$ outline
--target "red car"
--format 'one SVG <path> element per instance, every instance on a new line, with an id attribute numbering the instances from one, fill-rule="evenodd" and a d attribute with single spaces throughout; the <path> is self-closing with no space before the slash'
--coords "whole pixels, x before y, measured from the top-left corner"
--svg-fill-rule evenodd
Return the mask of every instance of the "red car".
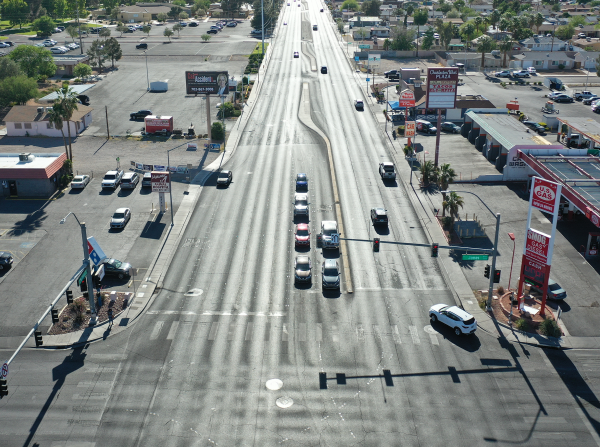
<path id="1" fill-rule="evenodd" d="M 295 247 L 310 247 L 310 232 L 308 224 L 304 223 L 296 224 L 295 239 Z"/>

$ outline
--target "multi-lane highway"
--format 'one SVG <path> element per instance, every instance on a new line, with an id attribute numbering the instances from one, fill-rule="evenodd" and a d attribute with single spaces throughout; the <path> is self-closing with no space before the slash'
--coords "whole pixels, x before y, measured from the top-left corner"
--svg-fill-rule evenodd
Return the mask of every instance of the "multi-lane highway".
<path id="1" fill-rule="evenodd" d="M 467 446 L 519 444 L 528 445 L 600 445 L 594 424 L 599 414 L 592 387 L 596 382 L 599 357 L 585 352 L 571 355 L 503 343 L 495 333 L 478 332 L 474 337 L 457 337 L 449 330 L 429 323 L 427 310 L 434 303 L 456 304 L 438 265 L 428 249 L 386 244 L 375 254 L 369 241 L 377 234 L 370 223 L 369 209 L 382 205 L 390 215 L 389 231 L 379 234 L 382 240 L 428 243 L 402 182 L 384 186 L 376 170 L 379 162 L 389 160 L 388 148 L 371 112 L 354 110 L 353 99 L 365 99 L 343 52 L 329 15 L 316 0 L 284 6 L 264 83 L 234 153 L 225 168 L 233 171 L 233 182 L 227 189 L 204 188 L 157 298 L 132 329 L 72 352 L 25 352 L 14 365 L 23 375 L 18 397 L 0 402 L 0 445 L 173 446 L 370 445 Z M 312 237 L 310 253 L 314 277 L 312 287 L 295 287 L 293 274 L 294 248 L 293 197 L 297 172 L 308 173 L 310 212 L 309 221 Z M 324 253 L 315 244 L 321 220 L 343 221 L 345 244 L 341 254 Z M 320 290 L 320 266 L 326 257 L 338 257 L 344 272 L 340 294 Z M 572 361 L 592 365 L 578 372 Z M 309 113 L 304 113 L 303 101 L 310 101 Z M 336 181 L 332 183 L 330 152 Z M 320 66 L 328 66 L 328 74 L 321 74 Z"/>

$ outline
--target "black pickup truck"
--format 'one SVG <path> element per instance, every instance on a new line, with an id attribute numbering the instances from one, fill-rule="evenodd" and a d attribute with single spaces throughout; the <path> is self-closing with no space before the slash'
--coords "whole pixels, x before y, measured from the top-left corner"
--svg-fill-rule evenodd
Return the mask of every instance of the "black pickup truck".
<path id="1" fill-rule="evenodd" d="M 152 112 L 149 110 L 139 110 L 138 112 L 130 113 L 130 120 L 139 120 L 144 118 L 147 116 L 152 115 Z"/>

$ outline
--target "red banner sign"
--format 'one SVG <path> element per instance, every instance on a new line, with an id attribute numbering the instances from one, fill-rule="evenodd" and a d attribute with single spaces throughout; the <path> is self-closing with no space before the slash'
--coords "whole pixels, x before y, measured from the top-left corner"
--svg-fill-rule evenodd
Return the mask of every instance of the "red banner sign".
<path id="1" fill-rule="evenodd" d="M 415 107 L 415 99 L 414 92 L 408 89 L 407 89 L 403 91 L 402 91 L 399 98 L 399 107 Z"/>
<path id="2" fill-rule="evenodd" d="M 170 192 L 170 187 L 169 179 L 170 173 L 168 172 L 161 172 L 153 171 L 151 174 L 151 182 L 152 192 Z"/>
<path id="3" fill-rule="evenodd" d="M 585 214 L 586 218 L 588 218 L 596 227 L 600 227 L 600 216 L 593 210 L 588 207 L 586 207 Z"/>
<path id="4" fill-rule="evenodd" d="M 525 256 L 531 260 L 541 263 L 545 265 L 548 264 L 548 255 L 550 244 L 550 236 L 533 229 L 529 228 L 526 235 L 525 252 Z"/>
<path id="5" fill-rule="evenodd" d="M 558 202 L 558 184 L 534 176 L 532 188 L 533 188 L 531 200 L 531 206 L 540 210 L 554 215 L 557 210 Z"/>
<path id="6" fill-rule="evenodd" d="M 414 137 L 415 135 L 415 122 L 413 121 L 405 121 L 405 131 L 404 136 L 407 137 Z"/>

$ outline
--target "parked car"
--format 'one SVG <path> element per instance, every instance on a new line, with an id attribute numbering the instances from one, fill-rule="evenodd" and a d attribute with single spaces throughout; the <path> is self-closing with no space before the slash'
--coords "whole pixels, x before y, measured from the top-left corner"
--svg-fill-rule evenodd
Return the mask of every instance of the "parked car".
<path id="1" fill-rule="evenodd" d="M 148 48 L 148 44 L 146 43 L 140 43 L 136 45 L 136 49 L 146 49 Z"/>
<path id="2" fill-rule="evenodd" d="M 358 99 L 357 98 L 354 102 L 354 106 L 356 110 L 364 110 L 364 104 L 362 100 Z"/>
<path id="3" fill-rule="evenodd" d="M 580 33 L 578 34 L 578 38 L 586 38 L 586 34 L 582 32 L 583 33 Z"/>
<path id="4" fill-rule="evenodd" d="M 340 289 L 340 271 L 338 262 L 334 259 L 326 259 L 322 265 L 322 285 L 323 289 Z"/>
<path id="5" fill-rule="evenodd" d="M 310 248 L 310 232 L 309 225 L 305 223 L 301 223 L 296 225 L 295 234 L 295 247 L 305 247 Z"/>
<path id="6" fill-rule="evenodd" d="M 230 27 L 235 27 L 237 26 L 237 22 L 233 21 L 230 22 L 226 24 L 228 25 L 225 26 Z"/>
<path id="7" fill-rule="evenodd" d="M 323 74 L 327 74 L 328 72 L 328 70 L 326 66 L 322 66 L 321 69 L 321 73 Z M 300 6 L 299 4 L 298 6 Z"/>
<path id="8" fill-rule="evenodd" d="M 560 94 L 551 99 L 557 103 L 573 103 L 574 101 L 573 97 L 570 96 L 566 94 Z"/>
<path id="9" fill-rule="evenodd" d="M 576 92 L 573 96 L 574 99 L 578 101 L 582 101 L 583 100 L 597 95 L 594 94 L 590 91 L 582 91 L 580 92 Z"/>
<path id="10" fill-rule="evenodd" d="M 456 306 L 449 306 L 445 304 L 438 304 L 431 306 L 429 311 L 429 315 L 432 322 L 439 321 L 454 329 L 455 335 L 468 334 L 472 334 L 476 331 L 477 323 L 475 319 L 471 314 Z"/>
<path id="11" fill-rule="evenodd" d="M 178 23 L 183 27 L 187 27 L 188 25 L 188 23 L 186 22 L 182 22 L 184 21 Z"/>
<path id="12" fill-rule="evenodd" d="M 401 71 L 394 69 L 392 70 L 391 70 L 384 72 L 384 76 L 387 78 L 391 75 L 399 76 Z"/>
<path id="13" fill-rule="evenodd" d="M 493 74 L 497 77 L 505 77 L 507 78 L 511 76 L 511 72 L 508 70 L 503 70 L 501 71 L 496 72 Z"/>
<path id="14" fill-rule="evenodd" d="M 386 210 L 382 208 L 373 208 L 370 213 L 372 222 L 374 226 L 377 225 L 382 225 L 387 226 L 388 224 L 388 219 L 387 210 Z"/>
<path id="15" fill-rule="evenodd" d="M 294 58 L 299 58 L 299 53 L 298 51 L 294 51 Z"/>
<path id="16" fill-rule="evenodd" d="M 7 48 L 11 46 L 5 43 L 0 41 L 0 48 Z"/>
<path id="17" fill-rule="evenodd" d="M 145 172 L 142 179 L 142 188 L 149 187 L 151 187 L 151 172 Z"/>
<path id="18" fill-rule="evenodd" d="M 132 268 L 131 264 L 127 263 L 111 258 L 105 258 L 102 262 L 106 276 L 112 276 L 117 278 L 122 279 L 126 277 L 129 278 L 132 274 Z"/>
<path id="19" fill-rule="evenodd" d="M 222 186 L 226 186 L 228 187 L 232 181 L 232 171 L 226 170 L 220 172 L 217 178 L 216 185 L 218 187 Z"/>
<path id="20" fill-rule="evenodd" d="M 582 103 L 585 105 L 590 105 L 596 101 L 600 100 L 600 97 L 594 95 L 588 98 L 582 100 Z"/>
<path id="21" fill-rule="evenodd" d="M 296 177 L 296 190 L 308 190 L 308 179 L 306 174 L 304 173 L 298 173 Z"/>
<path id="22" fill-rule="evenodd" d="M 131 217 L 131 212 L 129 208 L 120 208 L 115 211 L 112 217 L 110 223 L 110 228 L 115 229 L 124 228 L 129 221 Z"/>
<path id="23" fill-rule="evenodd" d="M 557 96 L 564 95 L 564 93 L 560 91 L 553 91 L 547 95 L 548 98 L 552 100 L 557 97 Z"/>
<path id="24" fill-rule="evenodd" d="M 108 171 L 105 175 L 102 181 L 102 189 L 111 188 L 116 189 L 120 183 L 123 176 L 123 170 L 116 171 L 118 170 L 114 170 L 112 171 Z"/>
<path id="25" fill-rule="evenodd" d="M 14 42 L 10 41 L 5 41 L 3 42 L 6 46 L 7 45 L 11 47 L 15 45 Z"/>
<path id="26" fill-rule="evenodd" d="M 14 259 L 13 255 L 9 252 L 4 251 L 0 251 L 0 270 L 5 269 L 9 269 L 12 265 L 14 261 Z"/>
<path id="27" fill-rule="evenodd" d="M 441 124 L 441 130 L 447 132 L 458 134 L 461 130 L 461 127 L 451 122 L 445 122 Z"/>
<path id="28" fill-rule="evenodd" d="M 523 124 L 535 131 L 540 135 L 545 134 L 546 131 L 545 128 L 536 122 L 532 121 L 523 121 Z"/>
<path id="29" fill-rule="evenodd" d="M 218 29 L 209 29 L 207 32 L 207 34 L 216 34 L 218 33 Z"/>
<path id="30" fill-rule="evenodd" d="M 567 294 L 565 290 L 554 280 L 551 277 L 548 282 L 548 290 L 547 294 L 548 298 L 555 300 L 562 300 L 567 298 Z M 542 288 L 532 285 L 532 289 L 542 293 Z"/>
<path id="31" fill-rule="evenodd" d="M 152 111 L 150 110 L 139 110 L 139 111 L 131 113 L 130 114 L 130 120 L 136 120 L 143 119 L 147 116 L 152 115 Z"/>
<path id="32" fill-rule="evenodd" d="M 530 74 L 537 74 L 537 72 L 535 68 L 533 67 L 528 67 L 527 70 L 529 73 Z"/>
<path id="33" fill-rule="evenodd" d="M 312 268 L 310 258 L 309 256 L 299 256 L 295 258 L 294 273 L 294 277 L 295 283 L 311 283 L 312 279 Z"/>
<path id="34" fill-rule="evenodd" d="M 128 172 L 123 175 L 123 177 L 121 181 L 121 189 L 135 189 L 139 182 L 139 176 L 137 173 L 133 172 Z"/>
<path id="35" fill-rule="evenodd" d="M 435 134 L 437 133 L 437 129 L 433 124 L 428 121 L 424 120 L 417 120 L 415 121 L 416 125 L 416 130 L 419 131 L 429 134 Z"/>
<path id="36" fill-rule="evenodd" d="M 63 54 L 67 52 L 68 51 L 62 48 L 56 47 L 52 47 L 54 48 L 50 48 L 51 53 L 54 54 Z"/>
<path id="37" fill-rule="evenodd" d="M 600 103 L 595 103 L 591 106 L 591 110 L 595 113 L 600 113 Z"/>
<path id="38" fill-rule="evenodd" d="M 67 46 L 71 48 L 71 49 L 75 49 L 80 48 L 80 45 L 74 42 L 67 45 Z"/>
<path id="39" fill-rule="evenodd" d="M 70 183 L 72 189 L 84 189 L 90 181 L 90 176 L 86 175 L 77 175 L 72 179 L 71 184 Z"/>
<path id="40" fill-rule="evenodd" d="M 524 70 L 515 70 L 517 71 L 513 71 L 512 76 L 516 78 L 526 78 L 530 77 L 530 75 L 528 71 Z"/>
<path id="41" fill-rule="evenodd" d="M 83 94 L 77 96 L 78 100 L 82 103 L 81 104 L 88 106 L 90 105 L 90 100 L 88 96 Z"/>

